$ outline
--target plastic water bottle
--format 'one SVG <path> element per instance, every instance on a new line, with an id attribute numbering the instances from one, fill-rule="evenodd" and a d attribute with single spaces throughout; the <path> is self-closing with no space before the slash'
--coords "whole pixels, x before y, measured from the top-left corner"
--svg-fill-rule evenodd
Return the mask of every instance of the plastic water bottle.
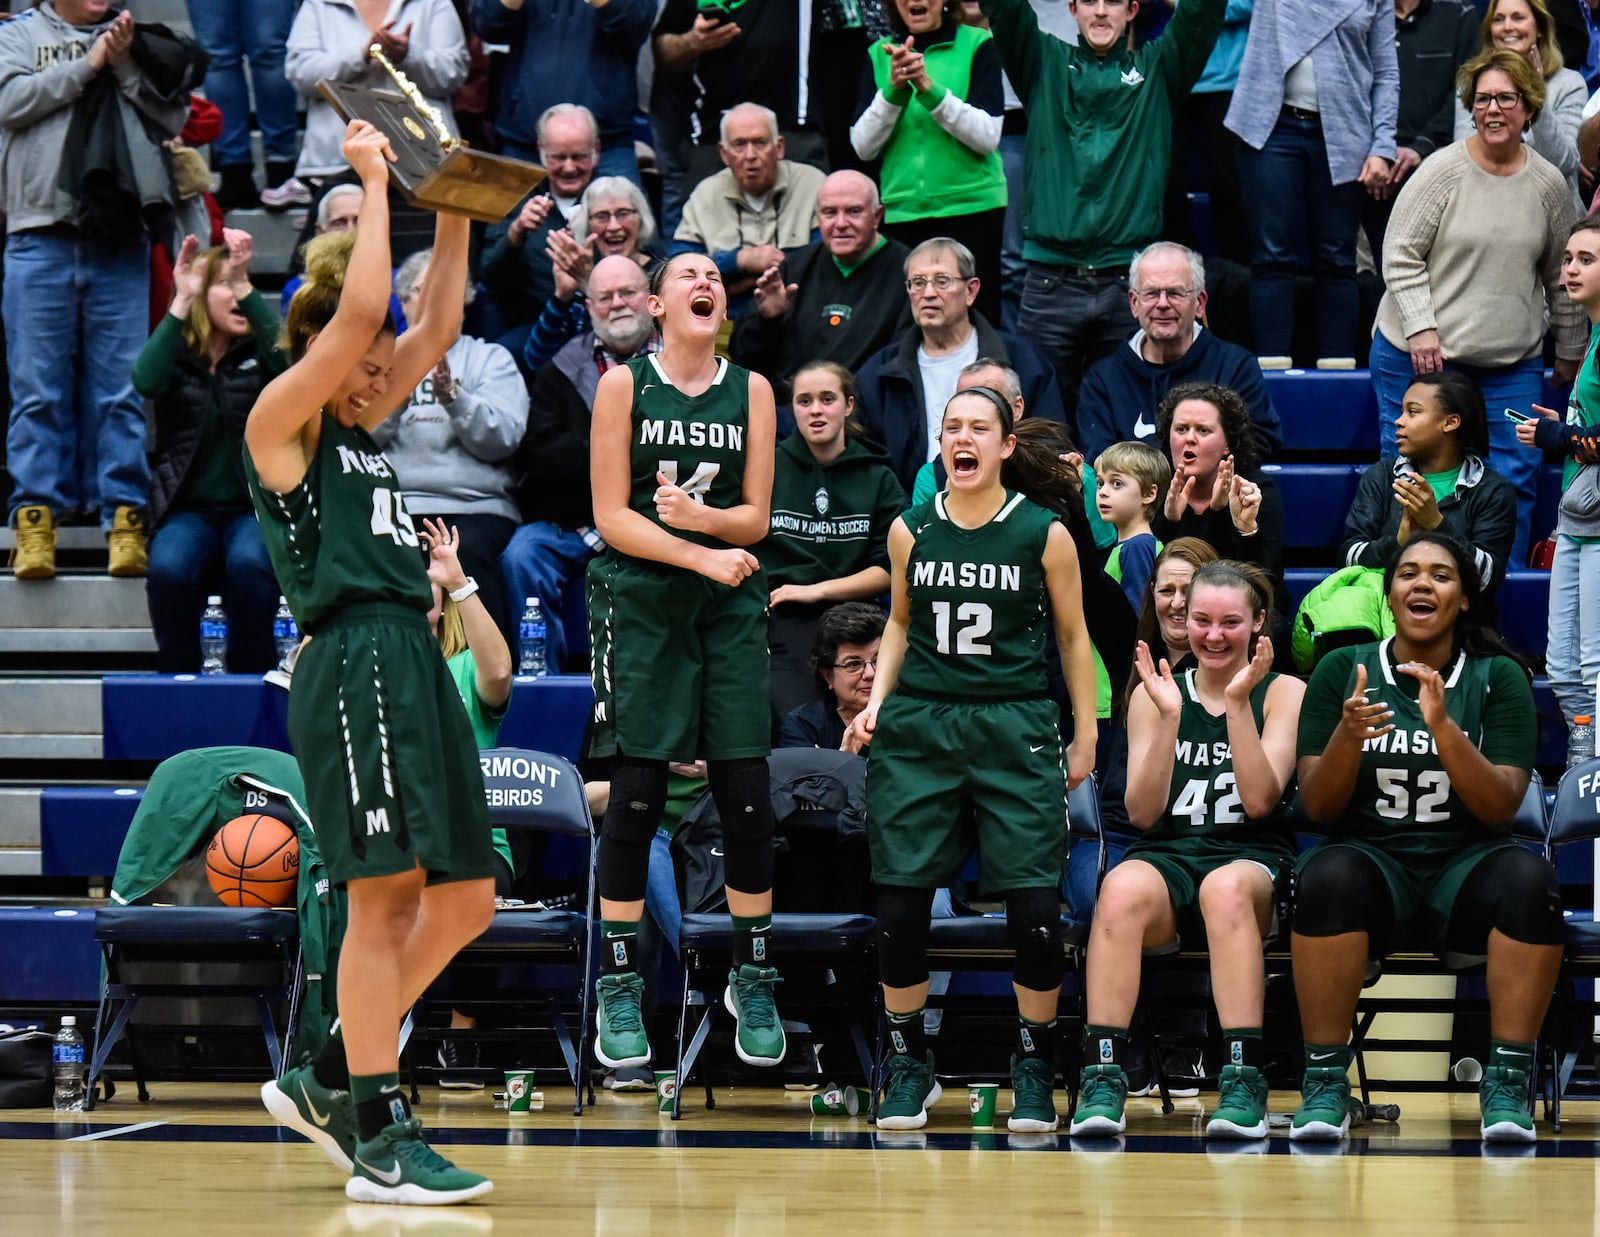
<path id="1" fill-rule="evenodd" d="M 274 640 L 278 659 L 280 664 L 298 644 L 300 636 L 296 622 L 285 598 L 280 595 L 279 604 L 274 619 Z"/>
<path id="2" fill-rule="evenodd" d="M 222 608 L 221 596 L 210 595 L 202 615 L 200 626 L 200 639 L 202 658 L 202 673 L 208 675 L 225 673 L 225 657 L 228 634 L 228 620 Z"/>
<path id="3" fill-rule="evenodd" d="M 1567 757 L 1567 768 L 1572 768 L 1594 757 L 1595 753 L 1595 733 L 1592 716 L 1588 715 L 1579 715 L 1574 718 L 1574 724 L 1569 736 L 1569 743 Z"/>
<path id="4" fill-rule="evenodd" d="M 540 677 L 548 674 L 546 659 L 547 641 L 547 628 L 538 597 L 528 597 L 520 623 L 519 636 L 519 655 L 518 670 L 520 675 Z"/>
<path id="5" fill-rule="evenodd" d="M 54 1109 L 57 1113 L 83 1111 L 85 1104 L 85 1044 L 81 1034 L 77 1029 L 75 1016 L 64 1016 L 60 1028 L 53 1042 Z"/>

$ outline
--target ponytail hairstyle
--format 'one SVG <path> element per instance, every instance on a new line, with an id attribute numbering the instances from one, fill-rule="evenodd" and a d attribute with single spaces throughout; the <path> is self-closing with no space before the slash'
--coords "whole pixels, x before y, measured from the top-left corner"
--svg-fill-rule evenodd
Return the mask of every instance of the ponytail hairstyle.
<path id="1" fill-rule="evenodd" d="M 1155 609 L 1155 586 L 1160 567 L 1168 561 L 1174 559 L 1190 564 L 1197 573 L 1208 564 L 1220 561 L 1217 552 L 1208 542 L 1196 537 L 1181 537 L 1167 543 L 1155 559 L 1141 601 L 1136 627 L 1135 641 L 1143 641 L 1153 651 L 1166 648 Z M 1131 671 L 1122 695 L 1121 705 L 1124 715 L 1133 690 L 1141 683 L 1136 669 Z"/>
<path id="2" fill-rule="evenodd" d="M 1190 597 L 1201 585 L 1234 588 L 1242 592 L 1248 603 L 1252 617 L 1261 616 L 1261 627 L 1250 635 L 1247 648 L 1247 659 L 1254 657 L 1259 637 L 1270 633 L 1274 593 L 1270 578 L 1260 565 L 1232 560 L 1216 560 L 1198 567 L 1189 587 Z"/>
<path id="3" fill-rule="evenodd" d="M 1485 621 L 1487 602 L 1475 559 L 1467 545 L 1452 535 L 1438 530 L 1417 532 L 1402 546 L 1397 547 L 1384 568 L 1383 585 L 1386 604 L 1400 564 L 1408 550 L 1421 544 L 1434 544 L 1444 549 L 1454 561 L 1463 592 L 1465 607 L 1458 615 L 1454 629 L 1452 651 L 1478 657 L 1505 657 L 1516 663 L 1531 680 L 1531 673 L 1525 660 L 1509 647 L 1500 633 Z"/>
<path id="4" fill-rule="evenodd" d="M 851 406 L 844 423 L 844 431 L 850 435 L 860 435 L 865 431 L 855 415 L 860 406 L 859 387 L 853 374 L 849 369 L 834 361 L 822 359 L 815 359 L 804 364 L 796 371 L 790 381 L 791 392 L 802 374 L 817 371 L 825 372 L 836 380 L 844 397 Z"/>
<path id="5" fill-rule="evenodd" d="M 441 590 L 442 603 L 437 635 L 442 655 L 446 661 L 469 647 L 459 606 L 447 593 Z"/>
<path id="6" fill-rule="evenodd" d="M 291 300 L 283 327 L 280 348 L 289 354 L 292 364 L 304 357 L 311 338 L 327 327 L 337 311 L 356 238 L 352 230 L 320 235 L 305 245 L 305 279 Z M 385 320 L 378 334 L 396 334 L 392 315 L 386 311 Z"/>
<path id="7" fill-rule="evenodd" d="M 1016 441 L 1012 455 L 1001 464 L 1002 483 L 1067 521 L 1085 518 L 1082 477 L 1077 468 L 1060 457 L 1074 450 L 1065 426 L 1037 416 L 1018 421 L 1012 431 Z M 1004 398 L 993 392 L 997 403 L 1004 403 Z M 988 388 L 969 388 L 967 393 Z"/>
<path id="8" fill-rule="evenodd" d="M 1446 370 L 1413 375 L 1410 385 L 1430 388 L 1443 413 L 1458 416 L 1459 425 L 1454 437 L 1461 456 L 1476 455 L 1487 464 L 1490 450 L 1488 422 L 1485 401 L 1476 383 L 1469 377 L 1456 371 Z"/>

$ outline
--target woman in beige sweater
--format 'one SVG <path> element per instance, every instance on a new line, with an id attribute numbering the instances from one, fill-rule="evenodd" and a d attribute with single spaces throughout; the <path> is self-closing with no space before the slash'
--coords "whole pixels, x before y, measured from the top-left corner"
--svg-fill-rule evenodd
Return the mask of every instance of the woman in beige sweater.
<path id="1" fill-rule="evenodd" d="M 1371 374 L 1378 398 L 1382 454 L 1396 454 L 1394 422 L 1412 377 L 1450 367 L 1477 381 L 1491 413 L 1491 466 L 1511 481 L 1518 491 L 1518 526 L 1510 563 L 1526 563 L 1538 461 L 1532 453 L 1518 451 L 1514 427 L 1499 411 L 1510 407 L 1528 416 L 1541 394 L 1546 313 L 1556 338 L 1558 384 L 1570 383 L 1584 348 L 1583 314 L 1561 290 L 1561 254 L 1577 209 L 1563 174 L 1522 140 L 1545 102 L 1545 82 L 1524 56 L 1504 48 L 1478 55 L 1461 70 L 1462 102 L 1472 112 L 1476 133 L 1437 152 L 1416 171 L 1399 194 L 1384 246 L 1383 263 L 1386 291 L 1379 308 L 1371 355 Z"/>

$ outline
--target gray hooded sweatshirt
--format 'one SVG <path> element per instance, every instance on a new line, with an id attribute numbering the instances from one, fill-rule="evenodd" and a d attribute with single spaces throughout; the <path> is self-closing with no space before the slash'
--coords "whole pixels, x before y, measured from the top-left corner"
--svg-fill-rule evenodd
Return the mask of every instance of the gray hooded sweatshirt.
<path id="1" fill-rule="evenodd" d="M 373 429 L 372 436 L 385 451 L 402 486 L 406 508 L 414 515 L 467 513 L 498 516 L 520 522 L 518 509 L 510 494 L 515 483 L 516 453 L 525 432 L 529 407 L 529 392 L 510 352 L 498 344 L 461 335 L 445 355 L 461 394 L 451 403 L 440 402 L 430 373 L 418 387 L 408 405 Z"/>
<path id="2" fill-rule="evenodd" d="M 62 210 L 71 203 L 57 195 L 63 151 L 75 103 L 95 74 L 87 58 L 94 41 L 121 10 L 109 10 L 103 22 L 77 28 L 60 17 L 49 0 L 39 7 L 25 11 L 0 24 L 0 194 L 9 233 L 49 227 L 63 221 Z M 131 58 L 111 69 L 125 98 L 173 137 L 179 133 L 188 115 L 188 101 L 162 102 Z"/>

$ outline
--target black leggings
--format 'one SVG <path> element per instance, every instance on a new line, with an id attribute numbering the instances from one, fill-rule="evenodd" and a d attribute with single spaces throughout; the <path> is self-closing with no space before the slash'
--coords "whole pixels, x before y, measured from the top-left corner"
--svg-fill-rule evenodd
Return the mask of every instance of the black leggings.
<path id="1" fill-rule="evenodd" d="M 1060 925 L 1060 894 L 1057 888 L 1028 888 L 1014 890 L 1005 895 L 1008 934 L 1015 954 L 1013 977 L 1018 987 L 1047 993 L 1060 987 L 1065 967 Z M 930 978 L 927 958 L 934 889 L 879 885 L 876 916 L 880 978 L 890 988 L 916 987 Z"/>
<path id="2" fill-rule="evenodd" d="M 665 809 L 668 779 L 668 762 L 618 756 L 613 764 L 609 804 L 601 826 L 597 879 L 600 896 L 610 901 L 637 902 L 645 897 L 651 844 Z M 759 894 L 772 889 L 774 828 L 767 760 L 759 758 L 708 762 L 708 781 L 723 829 L 726 886 L 741 892 Z"/>
<path id="3" fill-rule="evenodd" d="M 1452 907 L 1442 946 L 1447 953 L 1483 956 L 1490 930 L 1498 930 L 1512 940 L 1533 945 L 1561 945 L 1565 938 L 1559 882 L 1554 869 L 1541 858 L 1520 847 L 1493 850 L 1474 866 L 1463 882 Z M 1296 877 L 1293 932 L 1306 937 L 1325 937 L 1363 931 L 1369 935 L 1369 957 L 1382 958 L 1390 951 L 1395 925 L 1395 912 L 1387 881 L 1378 865 L 1359 848 L 1331 843 L 1317 850 Z"/>

